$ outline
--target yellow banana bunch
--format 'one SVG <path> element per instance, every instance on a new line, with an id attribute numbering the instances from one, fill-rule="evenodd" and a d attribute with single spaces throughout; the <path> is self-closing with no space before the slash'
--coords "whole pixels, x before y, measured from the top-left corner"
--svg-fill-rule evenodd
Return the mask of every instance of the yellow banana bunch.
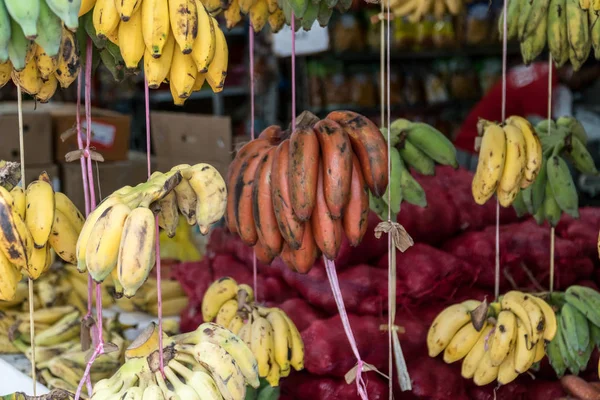
<path id="1" fill-rule="evenodd" d="M 516 291 L 511 291 L 499 297 L 499 301 L 491 304 L 484 310 L 479 309 L 482 303 L 471 300 L 450 306 L 444 310 L 436 317 L 429 330 L 427 341 L 430 356 L 434 357 L 444 351 L 444 362 L 450 363 L 463 360 L 461 375 L 467 379 L 472 379 L 477 386 L 487 385 L 495 380 L 502 384 L 510 383 L 520 374 L 525 373 L 536 362 L 540 361 L 545 354 L 545 348 L 557 335 L 558 325 L 555 313 L 551 306 L 540 297 Z"/>

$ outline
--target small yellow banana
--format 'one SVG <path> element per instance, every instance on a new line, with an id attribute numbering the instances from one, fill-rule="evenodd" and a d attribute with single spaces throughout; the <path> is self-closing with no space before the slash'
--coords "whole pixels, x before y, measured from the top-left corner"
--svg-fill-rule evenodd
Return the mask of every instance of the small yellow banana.
<path id="1" fill-rule="evenodd" d="M 506 135 L 507 142 L 506 147 L 506 157 L 502 174 L 497 191 L 498 200 L 503 207 L 507 207 L 511 205 L 513 201 L 520 189 L 521 181 L 524 175 L 525 169 L 527 164 L 525 139 L 520 129 L 513 125 L 508 124 L 504 126 L 504 131 Z"/>
<path id="2" fill-rule="evenodd" d="M 190 96 L 198 73 L 196 65 L 191 54 L 184 54 L 178 44 L 175 43 L 173 56 L 171 64 L 170 74 L 170 85 L 175 91 L 180 98 L 186 98 Z"/>
<path id="3" fill-rule="evenodd" d="M 161 57 L 163 49 L 167 42 L 169 36 L 171 36 L 170 31 L 170 24 L 168 0 L 143 0 L 141 8 L 142 16 L 143 24 L 142 22 L 143 37 L 146 47 L 146 51 L 150 53 L 152 57 L 157 58 Z"/>
<path id="4" fill-rule="evenodd" d="M 476 172 L 472 184 L 472 193 L 476 203 L 482 205 L 492 196 L 499 184 L 504 168 L 506 152 L 506 138 L 504 132 L 498 124 L 489 123 L 484 129 L 479 155 L 479 159 Z"/>
<path id="5" fill-rule="evenodd" d="M 127 68 L 133 70 L 137 68 L 139 63 L 143 56 L 145 48 L 142 30 L 143 21 L 141 11 L 137 10 L 126 21 L 122 20 L 118 26 L 119 47 Z"/>
<path id="6" fill-rule="evenodd" d="M 227 74 L 228 62 L 228 47 L 223 33 L 219 27 L 218 29 L 218 24 L 212 16 L 215 27 L 215 52 L 214 57 L 210 64 L 206 73 L 206 79 L 214 92 L 217 93 L 222 91 Z"/>

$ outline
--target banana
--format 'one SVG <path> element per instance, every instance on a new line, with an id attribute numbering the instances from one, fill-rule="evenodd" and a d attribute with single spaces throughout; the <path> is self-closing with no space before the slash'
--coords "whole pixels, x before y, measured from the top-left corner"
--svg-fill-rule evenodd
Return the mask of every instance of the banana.
<path id="1" fill-rule="evenodd" d="M 560 322 L 559 325 L 559 329 L 557 333 L 556 339 L 558 343 L 559 350 L 563 360 L 567 368 L 574 374 L 578 374 L 580 369 L 574 357 L 567 345 L 566 338 L 566 332 L 564 332 L 564 327 L 562 323 L 562 312 L 557 312 L 557 318 Z"/>
<path id="2" fill-rule="evenodd" d="M 180 98 L 186 98 L 190 96 L 198 73 L 196 65 L 191 54 L 184 54 L 178 44 L 175 44 L 174 49 L 170 72 L 170 84 Z"/>
<path id="3" fill-rule="evenodd" d="M 600 294 L 594 290 L 583 286 L 573 285 L 566 290 L 565 297 L 566 302 L 581 312 L 596 326 L 600 326 L 600 309 L 596 307 L 600 306 Z"/>
<path id="4" fill-rule="evenodd" d="M 132 211 L 128 206 L 122 203 L 118 203 L 105 209 L 95 223 L 90 233 L 87 241 L 85 259 L 87 269 L 94 280 L 99 283 L 103 281 L 117 264 L 120 254 L 120 246 L 125 224 L 128 217 Z"/>
<path id="5" fill-rule="evenodd" d="M 161 58 L 163 49 L 166 45 L 170 35 L 170 21 L 168 0 L 144 0 L 141 5 L 142 31 L 146 50 L 152 58 Z"/>
<path id="6" fill-rule="evenodd" d="M 545 350 L 549 360 L 550 364 L 556 373 L 559 378 L 563 376 L 566 370 L 566 365 L 564 360 L 560 351 L 559 342 L 561 339 L 561 334 L 558 330 L 555 339 L 548 343 Z"/>
<path id="7" fill-rule="evenodd" d="M 516 126 L 521 132 L 525 141 L 525 147 L 526 161 L 524 174 L 520 184 L 521 188 L 525 188 L 531 185 L 535 180 L 538 174 L 542 164 L 542 146 L 532 125 L 525 118 L 518 116 L 512 116 L 507 119 L 507 123 Z"/>
<path id="8" fill-rule="evenodd" d="M 566 0 L 566 14 L 568 39 L 570 44 L 570 50 L 572 50 L 577 61 L 582 62 L 587 58 L 586 49 L 588 43 L 590 43 L 590 34 L 588 16 L 586 11 L 580 8 L 578 0 Z"/>
<path id="9" fill-rule="evenodd" d="M 486 351 L 483 356 L 476 369 L 473 378 L 473 382 L 478 386 L 483 386 L 489 384 L 497 379 L 499 371 L 499 366 L 494 366 L 492 362 L 491 355 L 490 351 Z"/>
<path id="10" fill-rule="evenodd" d="M 45 80 L 42 79 L 42 84 L 39 91 L 36 95 L 36 100 L 42 103 L 47 103 L 54 94 L 58 86 L 58 81 L 55 75 L 51 75 Z"/>
<path id="11" fill-rule="evenodd" d="M 515 371 L 519 373 L 525 373 L 531 366 L 535 357 L 536 347 L 529 348 L 529 344 L 531 340 L 531 337 L 525 321 L 519 317 L 517 320 L 517 336 L 514 355 L 515 359 L 514 364 Z"/>
<path id="12" fill-rule="evenodd" d="M 443 357 L 445 362 L 449 364 L 460 360 L 467 356 L 467 355 L 473 348 L 485 330 L 487 325 L 485 322 L 482 329 L 478 332 L 475 328 L 472 323 L 467 323 L 456 333 L 450 341 L 447 347 L 445 348 Z"/>
<path id="13" fill-rule="evenodd" d="M 561 308 L 561 317 L 560 321 L 561 327 L 567 348 L 573 353 L 582 352 L 587 349 L 590 340 L 589 329 L 586 317 L 568 302 Z"/>
<path id="14" fill-rule="evenodd" d="M 242 16 L 239 1 L 232 1 L 228 8 L 224 11 L 224 15 L 226 22 L 227 29 L 231 29 L 237 25 L 242 20 Z M 274 14 L 269 14 L 269 23 L 271 16 Z"/>
<path id="15" fill-rule="evenodd" d="M 326 27 L 328 24 L 331 17 L 333 13 L 333 8 L 329 8 L 327 5 L 327 2 L 321 2 L 319 8 L 319 13 L 317 17 L 318 24 L 322 27 Z M 282 10 L 277 10 L 276 14 L 272 14 L 271 16 L 275 15 L 279 12 L 281 22 L 279 29 L 284 26 L 285 20 L 285 16 Z M 269 21 L 273 30 L 273 24 L 271 24 L 271 17 Z"/>
<path id="16" fill-rule="evenodd" d="M 140 10 L 134 12 L 127 20 L 123 20 L 123 14 L 121 14 L 121 21 L 118 26 L 119 47 L 127 68 L 134 71 L 137 67 L 144 54 L 145 48 L 143 34 L 143 23 L 142 14 Z"/>
<path id="17" fill-rule="evenodd" d="M 32 250 L 32 254 L 28 261 L 28 265 L 24 269 L 27 274 L 30 278 L 34 280 L 38 278 L 45 272 L 49 269 L 51 261 L 50 252 L 50 245 L 46 244 L 41 248 L 35 248 Z M 38 284 L 42 285 L 42 281 Z"/>
<path id="18" fill-rule="evenodd" d="M 7 61 L 1 64 L 0 65 L 0 88 L 4 87 L 11 79 L 11 75 L 13 70 L 12 63 L 9 61 Z"/>
<path id="19" fill-rule="evenodd" d="M 228 327 L 227 327 L 233 334 L 238 335 L 241 329 L 244 325 L 244 321 L 243 320 L 239 315 L 235 315 L 233 319 L 231 321 Z"/>
<path id="20" fill-rule="evenodd" d="M 166 80 L 169 75 L 174 52 L 175 42 L 173 36 L 169 35 L 163 48 L 162 49 L 162 55 L 158 58 L 154 58 L 148 49 L 146 47 L 143 59 L 144 61 L 144 72 L 150 89 L 157 89 Z"/>
<path id="21" fill-rule="evenodd" d="M 498 377 L 497 377 L 499 385 L 505 385 L 511 382 L 517 378 L 519 374 L 515 369 L 515 351 L 514 346 L 506 358 L 499 367 L 498 372 Z"/>
<path id="22" fill-rule="evenodd" d="M 206 372 L 199 370 L 192 371 L 180 363 L 174 360 L 169 362 L 169 367 L 171 368 L 184 378 L 185 382 L 193 389 L 200 398 L 210 400 L 215 400 L 222 399 L 222 397 L 213 378 Z M 194 397 L 190 397 L 191 400 Z"/>
<path id="23" fill-rule="evenodd" d="M 27 266 L 28 260 L 31 256 L 31 252 L 33 248 L 33 239 L 23 220 L 12 206 L 13 199 L 7 190 L 0 186 L 0 219 L 2 222 L 0 229 L 1 233 L 0 238 L 0 250 L 11 263 L 18 267 L 23 267 Z"/>
<path id="24" fill-rule="evenodd" d="M 130 21 L 130 20 L 137 11 L 139 11 L 141 4 L 141 0 L 116 0 L 115 3 L 119 17 L 120 17 L 121 21 L 126 22 Z"/>
<path id="25" fill-rule="evenodd" d="M 497 323 L 494 332 L 492 345 L 489 351 L 490 355 L 490 361 L 493 366 L 500 366 L 509 355 L 514 344 L 514 339 L 517 334 L 516 316 L 510 311 L 505 310 L 500 312 L 497 318 Z"/>
<path id="26" fill-rule="evenodd" d="M 319 145 L 309 151 L 311 155 L 320 148 L 323 155 L 321 159 L 322 167 L 322 176 L 318 176 L 322 183 L 323 193 L 329 214 L 332 219 L 337 219 L 341 218 L 344 208 L 349 201 L 352 176 L 352 152 L 348 151 L 351 146 L 351 141 L 344 128 L 332 120 L 325 119 L 317 122 L 314 126 Z M 300 157 L 294 147 L 296 143 L 290 140 L 291 156 L 295 157 L 290 160 L 289 177 L 297 172 L 294 167 Z M 309 188 L 316 200 L 316 188 L 317 180 L 312 180 Z M 318 157 L 312 163 L 311 168 L 319 168 Z M 293 196 L 294 190 L 291 186 L 291 193 Z M 311 176 L 317 177 L 313 172 Z"/>
<path id="27" fill-rule="evenodd" d="M 39 249 L 43 248 L 48 240 L 53 225 L 55 205 L 54 192 L 51 184 L 50 184 L 48 175 L 44 172 L 39 179 L 34 181 L 28 185 L 26 192 L 26 208 L 27 210 L 25 220 L 27 226 L 32 235 L 35 247 Z"/>
<path id="28" fill-rule="evenodd" d="M 291 336 L 288 324 L 281 311 L 277 309 L 272 309 L 266 316 L 267 320 L 273 328 L 273 353 L 274 359 L 280 369 L 285 370 L 290 369 L 289 350 L 292 344 L 291 341 Z"/>
<path id="29" fill-rule="evenodd" d="M 547 173 L 548 181 L 555 199 L 558 204 L 563 211 L 575 218 L 578 218 L 579 214 L 578 207 L 578 197 L 576 187 L 566 162 L 559 155 L 552 155 L 547 162 Z"/>
<path id="30" fill-rule="evenodd" d="M 547 19 L 545 13 L 543 18 L 538 24 L 532 34 L 528 35 L 521 43 L 520 47 L 524 64 L 529 65 L 539 56 L 544 49 L 547 39 Z"/>
<path id="31" fill-rule="evenodd" d="M 505 294 L 502 303 L 504 309 L 504 302 L 505 298 L 509 305 L 513 299 L 521 304 L 528 316 L 528 319 L 531 326 L 531 344 L 527 347 L 530 349 L 540 340 L 545 328 L 545 320 L 542 311 L 538 305 L 532 300 L 532 296 L 530 295 L 515 291 L 512 291 Z M 518 306 L 513 309 L 511 309 L 517 317 L 522 318 L 519 312 L 517 314 Z"/>
<path id="32" fill-rule="evenodd" d="M 569 60 L 569 48 L 570 44 L 568 38 L 566 15 L 566 0 L 551 0 L 548 11 L 548 20 L 547 27 L 548 45 L 550 52 L 557 67 L 563 66 Z"/>
<path id="33" fill-rule="evenodd" d="M 63 261 L 71 264 L 75 264 L 77 260 L 76 253 L 76 249 L 79 232 L 70 223 L 68 218 L 59 210 L 55 208 L 54 215 L 54 220 L 48 242 L 50 246 Z"/>
<path id="34" fill-rule="evenodd" d="M 21 186 L 16 186 L 9 192 L 13 200 L 12 206 L 17 214 L 25 221 L 26 203 L 25 192 Z"/>
<path id="35" fill-rule="evenodd" d="M 99 38 L 107 38 L 111 33 L 116 31 L 120 22 L 120 17 L 116 3 L 120 1 L 110 0 L 96 0 L 96 4 L 94 8 L 92 16 L 93 20 L 93 25 Z"/>
<path id="36" fill-rule="evenodd" d="M 24 69 L 26 65 L 26 59 L 32 43 L 27 39 L 18 23 L 11 19 L 10 24 L 11 29 L 10 36 L 10 40 L 7 47 L 9 59 L 15 71 L 20 71 Z"/>
<path id="37" fill-rule="evenodd" d="M 547 342 L 552 341 L 556 334 L 557 329 L 558 325 L 555 313 L 551 306 L 547 302 L 540 298 L 533 295 L 529 297 L 534 303 L 536 303 L 542 312 L 544 317 L 544 325 L 543 339 Z"/>
<path id="38" fill-rule="evenodd" d="M 36 346 L 51 346 L 68 341 L 78 336 L 80 332 L 80 315 L 79 311 L 74 311 L 67 314 L 49 328 L 37 333 L 34 339 Z"/>
<path id="39" fill-rule="evenodd" d="M 61 43 L 62 31 L 62 23 L 59 17 L 51 11 L 46 2 L 46 0 L 42 0 L 40 3 L 40 11 L 39 18 L 37 22 L 37 27 L 38 35 L 35 40 L 38 46 L 36 55 L 39 54 L 39 48 L 41 47 L 43 52 L 53 59 L 56 62 Z"/>
<path id="40" fill-rule="evenodd" d="M 342 218 L 342 223 L 346 237 L 349 241 L 351 246 L 358 246 L 367 230 L 368 226 L 367 222 L 369 211 L 369 191 L 363 176 L 358 158 L 353 156 L 352 180 L 350 198 L 345 208 Z M 388 187 L 395 185 L 395 173 L 394 167 L 392 164 L 392 182 Z M 398 193 L 392 193 L 392 200 L 394 196 L 398 197 Z M 400 204 L 401 198 L 401 192 L 400 197 L 398 204 Z"/>
<path id="41" fill-rule="evenodd" d="M 269 360 L 270 354 L 274 351 L 273 328 L 267 319 L 255 313 L 251 329 L 251 344 L 250 348 L 255 356 L 258 363 L 258 373 L 260 377 L 267 377 L 269 370 Z"/>
<path id="42" fill-rule="evenodd" d="M 508 0 L 507 11 L 508 18 L 507 21 L 507 39 L 514 39 L 517 37 L 519 28 L 518 22 L 521 5 L 521 1 L 517 0 Z M 499 19 L 499 34 L 501 39 L 503 38 L 504 26 L 504 14 L 502 9 L 501 15 Z"/>
<path id="43" fill-rule="evenodd" d="M 310 224 L 315 241 L 318 247 L 322 252 L 324 256 L 331 260 L 336 258 L 342 243 L 343 227 L 341 220 L 334 220 L 328 208 L 324 192 L 324 169 L 321 162 L 319 164 L 316 204 L 311 219 Z M 294 250 L 291 243 L 286 243 Z"/>
<path id="44" fill-rule="evenodd" d="M 189 183 L 186 179 L 182 179 L 182 181 L 175 187 L 174 191 L 175 191 L 178 208 L 181 213 L 186 219 L 189 225 L 196 225 L 196 212 L 197 198 L 195 193 Z M 173 167 L 170 171 L 186 169 L 191 166 L 187 164 L 183 164 L 178 166 Z"/>
<path id="45" fill-rule="evenodd" d="M 600 24 L 598 24 L 598 18 L 600 13 L 597 11 L 589 10 L 590 37 L 594 51 L 594 56 L 596 60 L 600 59 Z"/>
<path id="46" fill-rule="evenodd" d="M 505 125 L 503 129 L 506 136 L 506 157 L 502 174 L 497 190 L 497 194 L 500 204 L 504 207 L 510 206 L 520 188 L 521 181 L 524 175 L 527 161 L 526 156 L 526 145 L 524 136 L 520 129 L 512 125 Z"/>
<path id="47" fill-rule="evenodd" d="M 256 0 L 249 10 L 249 17 L 251 24 L 253 28 L 256 33 L 260 32 L 267 23 L 269 15 L 267 0 Z M 311 22 L 306 23 L 307 19 L 303 19 L 303 25 L 309 24 L 308 29 L 305 28 L 305 30 L 310 30 L 310 27 L 316 18 L 316 15 L 318 11 L 318 7 L 313 5 L 310 9 L 314 10 L 314 14 Z M 304 15 L 308 18 L 308 13 Z"/>
<path id="48" fill-rule="evenodd" d="M 250 8 L 255 4 L 256 0 L 240 0 L 238 1 L 241 13 L 245 15 L 249 13 Z M 209 11 L 211 11 L 210 8 Z"/>
<path id="49" fill-rule="evenodd" d="M 203 320 L 206 322 L 212 321 L 217 315 L 221 307 L 225 302 L 234 298 L 237 294 L 238 290 L 238 286 L 236 281 L 228 277 L 224 277 L 212 283 L 207 290 L 204 295 L 202 303 L 202 310 Z"/>
<path id="50" fill-rule="evenodd" d="M 223 217 L 226 208 L 227 192 L 225 183 L 219 172 L 212 166 L 208 164 L 201 163 L 182 171 L 182 175 L 189 183 L 196 194 L 197 199 L 196 214 L 196 219 L 201 233 L 205 235 L 209 232 L 210 226 L 218 221 Z"/>
<path id="51" fill-rule="evenodd" d="M 580 139 L 573 135 L 571 138 L 571 146 L 567 149 L 567 153 L 574 166 L 583 174 L 594 175 L 598 174 L 593 158 L 585 146 Z"/>
<path id="52" fill-rule="evenodd" d="M 124 289 L 123 294 L 129 298 L 133 297 L 137 291 L 146 280 L 155 262 L 156 255 L 155 251 L 156 233 L 155 217 L 151 210 L 143 207 L 138 207 L 131 211 L 122 225 L 122 236 L 119 247 L 118 257 L 116 265 L 118 269 L 118 279 Z M 89 257 L 87 257 L 89 266 Z"/>
<path id="53" fill-rule="evenodd" d="M 85 221 L 85 218 L 74 204 L 64 193 L 60 192 L 55 192 L 54 196 L 56 209 L 63 213 L 67 219 L 79 234 L 81 230 Z"/>
<path id="54" fill-rule="evenodd" d="M 483 328 L 479 337 L 475 344 L 468 353 L 464 359 L 461 370 L 462 377 L 466 379 L 470 379 L 474 377 L 477 368 L 485 353 L 490 353 L 485 351 L 488 344 L 488 339 L 494 326 L 488 325 Z"/>
<path id="55" fill-rule="evenodd" d="M 405 135 L 401 132 L 399 144 L 397 148 L 403 161 L 409 166 L 413 168 L 422 175 L 435 175 L 435 164 L 432 158 L 431 158 L 412 144 L 411 142 L 407 140 Z"/>
<path id="56" fill-rule="evenodd" d="M 40 2 L 25 3 L 17 0 L 4 0 L 4 4 L 14 23 L 17 23 L 21 28 L 26 38 L 32 40 L 36 38 L 38 34 L 37 29 L 37 23 L 40 12 Z"/>
<path id="57" fill-rule="evenodd" d="M 80 55 L 77 41 L 75 35 L 67 29 L 63 28 L 62 33 L 62 40 L 59 52 L 58 63 L 57 69 L 55 75 L 62 88 L 68 87 L 78 76 L 80 69 Z"/>
<path id="58" fill-rule="evenodd" d="M 197 4 L 195 0 L 168 0 L 168 6 L 171 28 L 175 41 L 180 49 L 179 51 L 186 55 L 192 53 L 194 41 L 196 40 L 198 33 L 198 15 Z"/>
<path id="59" fill-rule="evenodd" d="M 96 3 L 96 0 L 81 0 L 81 4 L 78 15 L 80 17 L 86 14 L 90 11 L 92 10 Z"/>
<path id="60" fill-rule="evenodd" d="M 238 310 L 238 301 L 235 299 L 230 299 L 223 304 L 220 308 L 216 317 L 215 323 L 223 327 L 227 328 L 231 322 L 234 317 L 235 317 Z"/>
<path id="61" fill-rule="evenodd" d="M 479 153 L 479 159 L 476 172 L 472 182 L 472 192 L 476 203 L 482 205 L 492 196 L 499 184 L 505 167 L 506 154 L 507 150 L 506 137 L 502 128 L 498 124 L 489 123 L 484 130 Z"/>
<path id="62" fill-rule="evenodd" d="M 227 74 L 228 63 L 229 55 L 227 43 L 224 34 L 218 27 L 218 23 L 212 16 L 211 18 L 215 27 L 215 54 L 206 72 L 206 81 L 207 81 L 215 94 L 222 91 Z"/>
<path id="63" fill-rule="evenodd" d="M 10 42 L 11 34 L 11 18 L 9 14 L 4 1 L 0 1 L 0 63 L 5 64 L 9 60 L 8 47 Z"/>
<path id="64" fill-rule="evenodd" d="M 502 310 L 507 310 L 513 312 L 517 316 L 527 333 L 525 337 L 527 341 L 526 349 L 532 349 L 536 341 L 534 332 L 535 328 L 530 320 L 529 314 L 523 303 L 524 301 L 524 296 L 521 292 L 511 291 L 504 295 L 501 301 Z"/>
<path id="65" fill-rule="evenodd" d="M 22 71 L 12 71 L 11 77 L 16 86 L 20 86 L 22 91 L 30 95 L 35 96 L 39 92 L 41 88 L 43 83 L 40 77 L 35 60 L 31 59 L 32 60 L 28 61 L 25 67 Z"/>
<path id="66" fill-rule="evenodd" d="M 221 347 L 209 342 L 201 342 L 194 347 L 195 356 L 199 363 L 210 371 L 213 379 L 214 379 L 219 390 L 225 400 L 243 399 L 245 396 L 246 388 L 243 376 L 237 364 L 230 354 L 229 354 Z"/>
<path id="67" fill-rule="evenodd" d="M 12 300 L 16 298 L 18 284 L 22 277 L 17 267 L 12 264 L 6 257 L 3 252 L 0 252 L 0 276 L 2 276 L 2 279 L 0 279 L 0 300 L 5 301 Z"/>
<path id="68" fill-rule="evenodd" d="M 411 174 L 409 170 L 403 164 L 402 160 L 399 161 L 399 181 L 401 193 L 401 198 L 410 204 L 416 205 L 423 208 L 427 206 L 426 194 L 424 190 L 421 186 Z"/>
<path id="69" fill-rule="evenodd" d="M 329 136 L 323 134 L 321 127 L 325 127 L 328 125 L 319 125 L 320 121 L 314 129 L 306 128 L 296 128 L 290 138 L 290 146 L 289 185 L 292 207 L 295 215 L 302 221 L 310 219 L 316 200 L 316 192 L 318 168 L 318 163 L 320 155 L 320 142 L 324 144 L 323 153 L 336 162 L 340 162 L 344 167 L 346 159 L 341 157 L 334 149 L 334 144 L 345 143 L 349 146 L 349 141 L 339 126 L 335 127 Z M 339 179 L 339 171 L 331 174 Z M 330 197 L 326 197 L 330 202 L 335 201 Z M 328 188 L 328 193 L 332 192 L 334 188 Z M 344 140 L 340 142 L 340 135 Z M 331 180 L 336 179 L 329 176 Z M 348 198 L 350 193 L 348 189 Z"/>
<path id="70" fill-rule="evenodd" d="M 215 24 L 215 20 L 209 15 L 206 9 L 200 0 L 194 0 L 196 1 L 198 16 L 198 28 L 199 30 L 197 38 L 193 41 L 192 50 L 192 57 L 196 65 L 198 72 L 205 74 L 208 70 L 209 66 L 213 60 L 215 55 L 217 42 L 216 41 L 216 30 L 220 30 L 218 24 Z M 231 9 L 235 9 L 234 4 L 238 4 L 236 0 L 232 4 Z"/>
<path id="71" fill-rule="evenodd" d="M 179 222 L 179 212 L 177 206 L 175 194 L 174 192 L 169 192 L 165 197 L 158 202 L 160 210 L 158 216 L 158 223 L 160 227 L 164 230 L 169 238 L 173 238 L 175 236 L 177 227 Z"/>
<path id="72" fill-rule="evenodd" d="M 427 341 L 428 349 L 430 357 L 435 357 L 445 350 L 451 340 L 462 327 L 471 321 L 471 311 L 474 309 L 461 303 L 450 306 L 442 311 L 434 320 L 428 332 Z"/>

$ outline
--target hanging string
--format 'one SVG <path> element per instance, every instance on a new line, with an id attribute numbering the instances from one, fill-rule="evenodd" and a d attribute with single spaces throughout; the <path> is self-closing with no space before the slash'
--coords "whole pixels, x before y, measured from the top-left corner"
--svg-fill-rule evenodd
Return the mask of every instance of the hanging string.
<path id="1" fill-rule="evenodd" d="M 555 227 L 551 225 L 550 234 L 550 267 L 549 286 L 549 290 L 552 294 L 554 287 L 555 263 Z M 552 57 L 550 53 L 548 61 L 548 70 L 549 68 L 548 77 L 548 120 L 552 120 L 552 94 L 553 72 Z M 548 135 L 552 134 L 551 133 L 551 128 L 552 124 L 548 123 Z"/>
<path id="2" fill-rule="evenodd" d="M 35 347 L 35 343 L 34 339 L 35 335 L 35 330 L 33 314 L 34 312 L 34 303 L 33 280 L 29 277 L 28 282 L 29 317 L 30 329 L 31 357 L 31 372 L 33 383 L 33 396 L 36 396 L 37 386 L 36 370 Z M 21 185 L 24 190 L 26 189 L 24 145 L 24 137 L 22 103 L 22 94 L 20 85 L 16 85 L 17 87 L 18 123 L 19 135 L 20 157 Z"/>
<path id="3" fill-rule="evenodd" d="M 292 114 L 291 118 L 292 122 L 292 130 L 296 129 L 295 128 L 296 112 L 296 79 L 295 56 L 295 15 L 293 11 L 291 14 L 291 29 L 292 39 L 291 44 L 292 48 L 291 61 L 291 77 L 292 83 L 291 81 L 292 99 Z"/>
<path id="4" fill-rule="evenodd" d="M 503 34 L 502 67 L 502 92 L 501 115 L 502 122 L 504 122 L 506 118 L 506 97 L 507 75 L 507 34 L 507 6 L 508 0 L 505 0 L 503 6 Z M 496 216 L 495 239 L 495 297 L 498 298 L 500 293 L 500 206 L 498 198 L 496 196 Z"/>
<path id="5" fill-rule="evenodd" d="M 384 3 L 382 0 L 380 3 L 380 95 L 381 111 L 380 120 L 383 127 L 385 116 L 385 77 L 385 49 L 384 45 L 385 39 L 385 31 L 384 33 L 385 26 L 383 17 L 384 15 Z"/>
<path id="6" fill-rule="evenodd" d="M 254 30 L 251 23 L 249 23 L 249 70 L 250 78 L 249 76 L 250 86 L 250 101 L 251 113 L 250 126 L 251 140 L 255 140 L 255 113 L 254 90 Z M 256 252 L 257 251 L 253 250 L 253 285 L 255 296 L 256 301 L 258 301 L 257 272 L 257 265 Z"/>
<path id="7" fill-rule="evenodd" d="M 158 219 L 158 215 L 155 216 L 155 239 L 156 237 L 155 243 L 157 287 L 157 312 L 159 336 L 159 349 L 163 349 L 163 341 L 162 328 L 163 320 L 162 309 L 161 268 L 160 245 L 160 236 Z M 151 133 L 150 116 L 149 93 L 149 88 L 147 79 L 144 76 L 145 111 L 146 133 L 147 168 L 148 179 L 150 179 L 151 173 Z M 159 351 L 159 369 L 164 378 L 164 358 L 163 351 Z"/>

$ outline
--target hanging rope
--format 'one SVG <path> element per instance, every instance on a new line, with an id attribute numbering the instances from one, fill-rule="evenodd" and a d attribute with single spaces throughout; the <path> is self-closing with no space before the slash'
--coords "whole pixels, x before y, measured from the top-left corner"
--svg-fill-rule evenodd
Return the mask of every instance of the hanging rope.
<path id="1" fill-rule="evenodd" d="M 255 113 L 254 90 L 254 30 L 251 23 L 249 23 L 249 70 L 250 78 L 249 76 L 250 90 L 250 101 L 251 113 L 250 126 L 251 140 L 255 140 Z M 257 273 L 257 265 L 256 252 L 257 251 L 253 250 L 253 285 L 255 296 L 256 301 L 258 301 Z"/>
<path id="2" fill-rule="evenodd" d="M 550 266 L 549 287 L 549 291 L 553 293 L 554 286 L 555 264 L 555 227 L 551 225 L 550 234 Z M 553 71 L 552 58 L 551 54 L 549 55 L 548 64 L 549 71 L 548 76 L 548 120 L 552 120 L 552 91 Z M 552 134 L 551 133 L 551 128 L 552 124 L 548 123 L 548 135 Z"/>
<path id="3" fill-rule="evenodd" d="M 292 48 L 291 61 L 291 74 L 292 106 L 291 114 L 292 125 L 292 132 L 295 128 L 296 114 L 296 88 L 295 53 L 295 15 L 293 11 L 291 14 L 291 29 L 292 39 L 291 44 Z"/>

